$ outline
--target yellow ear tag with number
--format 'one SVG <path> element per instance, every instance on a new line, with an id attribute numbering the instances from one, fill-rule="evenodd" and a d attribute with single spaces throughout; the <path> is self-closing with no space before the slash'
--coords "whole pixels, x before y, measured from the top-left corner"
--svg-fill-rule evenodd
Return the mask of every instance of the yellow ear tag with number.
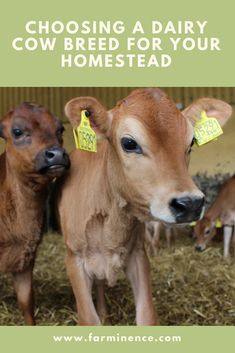
<path id="1" fill-rule="evenodd" d="M 73 129 L 73 131 L 75 142 L 76 148 L 79 149 L 91 152 L 97 152 L 97 147 L 96 134 L 92 128 L 91 129 L 88 112 L 89 111 L 83 110 L 81 112 L 81 118 L 80 125 L 76 128 Z"/>
<path id="2" fill-rule="evenodd" d="M 218 228 L 222 228 L 223 225 L 222 224 L 220 220 L 218 219 L 216 219 L 215 223 L 215 227 Z"/>
<path id="3" fill-rule="evenodd" d="M 203 111 L 202 110 L 201 117 L 196 123 L 194 129 L 194 137 L 196 142 L 198 146 L 200 146 L 209 142 L 215 139 L 222 134 L 223 134 L 223 131 L 219 123 L 216 118 L 210 117 L 208 117 L 205 111 Z"/>

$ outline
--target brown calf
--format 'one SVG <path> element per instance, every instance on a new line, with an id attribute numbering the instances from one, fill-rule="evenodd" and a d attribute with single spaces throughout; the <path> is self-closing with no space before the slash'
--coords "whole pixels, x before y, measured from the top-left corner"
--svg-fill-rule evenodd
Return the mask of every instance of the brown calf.
<path id="1" fill-rule="evenodd" d="M 193 124 L 200 115 L 202 110 L 206 110 L 208 115 L 216 116 L 222 125 L 231 114 L 231 108 L 226 103 L 212 99 L 201 99 L 181 113 L 170 99 L 159 89 L 136 89 L 125 99 L 120 102 L 109 112 L 93 97 L 74 98 L 66 104 L 65 111 L 73 127 L 80 125 L 81 110 L 88 110 L 90 117 L 90 122 L 98 138 L 97 153 L 75 150 L 71 155 L 71 169 L 63 184 L 59 205 L 60 223 L 67 247 L 66 265 L 76 299 L 80 325 L 100 325 L 107 315 L 104 297 L 104 280 L 110 285 L 114 285 L 120 270 L 124 269 L 133 289 L 136 307 L 136 321 L 138 325 L 155 325 L 157 321 L 151 291 L 151 284 L 149 264 L 144 247 L 145 222 L 155 220 L 170 223 L 181 223 L 199 219 L 203 205 L 203 194 L 196 187 L 187 171 L 187 166 L 194 133 Z M 95 280 L 97 287 L 97 312 L 92 299 L 91 287 Z"/>
<path id="2" fill-rule="evenodd" d="M 223 225 L 224 243 L 224 258 L 227 259 L 229 255 L 229 248 L 232 236 L 232 234 L 235 243 L 235 236 L 234 232 L 235 222 L 235 175 L 225 182 L 220 190 L 216 199 L 212 205 L 208 210 L 202 220 L 197 223 L 194 229 L 194 233 L 196 237 L 196 250 L 201 251 L 205 250 L 207 243 L 213 238 L 216 233 L 216 222 L 219 221 Z"/>
<path id="3" fill-rule="evenodd" d="M 10 111 L 0 122 L 0 137 L 4 138 L 6 143 L 5 151 L 0 157 L 0 195 L 1 199 L 0 208 L 0 271 L 11 272 L 14 278 L 14 284 L 19 305 L 23 312 L 25 324 L 34 324 L 34 318 L 32 284 L 32 273 L 37 247 L 41 239 L 48 183 L 54 178 L 61 175 L 70 166 L 69 157 L 62 147 L 62 136 L 63 128 L 58 119 L 42 107 L 35 104 L 25 103 Z"/>

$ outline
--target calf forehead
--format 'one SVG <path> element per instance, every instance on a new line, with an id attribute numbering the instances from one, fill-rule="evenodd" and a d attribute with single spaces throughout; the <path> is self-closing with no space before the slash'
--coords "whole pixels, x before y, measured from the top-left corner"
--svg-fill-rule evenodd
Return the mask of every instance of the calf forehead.
<path id="1" fill-rule="evenodd" d="M 27 127 L 30 128 L 30 127 L 35 129 L 39 128 L 41 130 L 54 130 L 59 124 L 59 119 L 46 110 L 45 108 L 39 105 L 32 103 L 23 103 L 17 107 L 11 112 L 13 120 L 14 121 L 17 119 L 27 124 Z"/>
<path id="2" fill-rule="evenodd" d="M 123 118 L 132 116 L 139 120 L 149 135 L 157 136 L 165 142 L 169 139 L 176 139 L 178 140 L 184 138 L 191 140 L 193 132 L 188 121 L 183 116 L 174 103 L 162 90 L 153 88 L 154 89 L 141 89 L 133 91 L 129 96 L 118 104 L 117 108 L 118 110 L 116 114 Z"/>

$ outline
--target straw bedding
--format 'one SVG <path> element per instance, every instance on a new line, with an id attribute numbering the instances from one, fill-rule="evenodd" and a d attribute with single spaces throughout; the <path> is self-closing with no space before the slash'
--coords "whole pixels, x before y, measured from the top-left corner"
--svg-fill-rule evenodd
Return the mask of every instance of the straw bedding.
<path id="1" fill-rule="evenodd" d="M 235 325 L 235 261 L 232 254 L 229 262 L 224 262 L 222 255 L 222 242 L 213 242 L 204 253 L 196 253 L 193 246 L 194 242 L 190 234 L 191 229 L 178 230 L 178 235 L 174 244 L 169 250 L 162 236 L 161 248 L 157 256 L 151 259 L 152 282 L 155 305 L 162 325 Z M 34 273 L 34 285 L 36 301 L 36 319 L 38 325 L 76 325 L 76 315 L 74 298 L 67 277 L 64 264 L 64 247 L 62 237 L 54 232 L 45 236 L 39 250 Z M 116 286 L 112 288 L 107 288 L 106 297 L 110 314 L 110 321 L 112 325 L 133 325 L 135 311 L 132 292 L 128 283 L 124 276 L 121 276 Z M 0 325 L 23 325 L 23 320 L 17 306 L 13 289 L 11 276 L 0 273 Z M 215 198 L 219 184 L 224 180 L 225 176 L 216 176 L 216 178 L 210 178 L 204 175 L 195 177 L 197 181 L 207 194 L 207 205 Z"/>

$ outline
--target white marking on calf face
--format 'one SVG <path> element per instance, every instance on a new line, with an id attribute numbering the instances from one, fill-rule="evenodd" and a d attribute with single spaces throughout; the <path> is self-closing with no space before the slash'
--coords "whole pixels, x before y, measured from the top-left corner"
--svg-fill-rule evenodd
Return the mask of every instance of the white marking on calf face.
<path id="1" fill-rule="evenodd" d="M 143 124 L 133 116 L 128 116 L 119 124 L 116 135 L 120 142 L 121 137 L 130 136 L 136 140 L 136 142 L 140 144 L 143 149 L 148 148 L 149 140 L 147 135 Z"/>
<path id="2" fill-rule="evenodd" d="M 117 147 L 122 163 L 123 170 L 132 187 L 139 195 L 139 199 L 142 199 L 145 204 L 148 204 L 150 214 L 154 219 L 169 223 L 175 223 L 176 220 L 170 209 L 169 205 L 172 199 L 184 197 L 199 198 L 203 198 L 203 194 L 194 184 L 188 175 L 188 180 L 185 186 L 186 190 L 177 192 L 178 187 L 184 188 L 181 184 L 181 177 L 178 176 L 178 181 L 174 174 L 174 170 L 167 160 L 164 166 L 166 155 L 161 154 L 162 147 L 160 144 L 158 152 L 157 137 L 154 142 L 154 135 L 149 136 L 144 125 L 139 120 L 132 116 L 128 116 L 121 120 L 117 128 L 116 135 L 116 141 Z M 135 140 L 141 148 L 143 153 L 138 154 L 134 152 L 125 152 L 120 144 L 123 137 L 129 137 Z M 185 152 L 190 145 L 193 138 L 193 126 L 187 119 L 187 136 L 182 136 L 182 139 L 185 139 Z M 186 155 L 182 154 L 182 163 L 186 163 Z M 182 180 L 187 178 L 187 172 L 185 168 L 185 176 L 182 175 Z"/>

